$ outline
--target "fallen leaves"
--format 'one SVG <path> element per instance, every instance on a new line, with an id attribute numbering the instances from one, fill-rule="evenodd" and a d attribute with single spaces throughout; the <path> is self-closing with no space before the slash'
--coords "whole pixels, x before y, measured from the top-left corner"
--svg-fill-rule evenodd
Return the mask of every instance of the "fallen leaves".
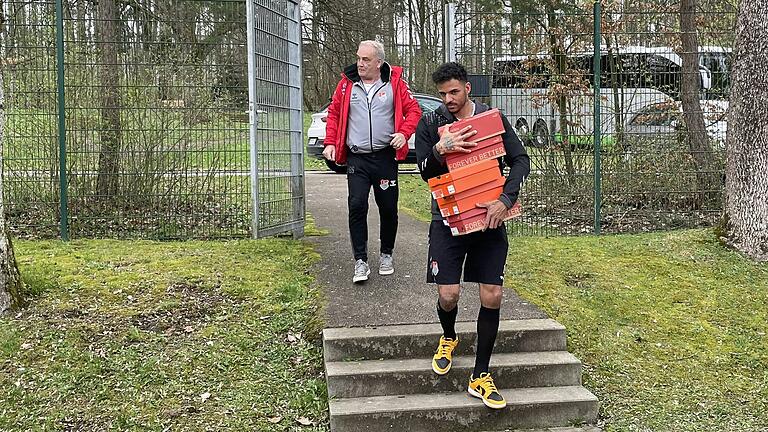
<path id="1" fill-rule="evenodd" d="M 311 420 L 306 417 L 300 417 L 295 420 L 298 422 L 298 423 L 304 426 L 313 426 L 315 423 Z"/>

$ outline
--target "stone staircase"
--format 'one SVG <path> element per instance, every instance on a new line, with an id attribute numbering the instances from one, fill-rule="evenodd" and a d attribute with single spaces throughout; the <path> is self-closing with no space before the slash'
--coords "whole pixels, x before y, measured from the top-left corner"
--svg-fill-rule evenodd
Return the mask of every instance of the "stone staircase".
<path id="1" fill-rule="evenodd" d="M 330 409 L 331 432 L 395 431 L 400 432 L 498 431 L 570 427 L 597 422 L 598 399 L 581 385 L 581 362 L 566 351 L 565 327 L 550 319 L 501 321 L 491 366 L 495 383 L 508 402 L 504 410 L 490 410 L 478 399 L 469 396 L 466 390 L 469 376 L 474 364 L 475 322 L 457 323 L 456 328 L 460 343 L 454 355 L 452 370 L 442 378 L 431 371 L 431 359 L 442 331 L 439 324 L 385 326 L 376 328 L 330 328 L 323 331 L 324 354 Z M 564 430 L 591 431 L 595 428 L 569 429 Z"/>

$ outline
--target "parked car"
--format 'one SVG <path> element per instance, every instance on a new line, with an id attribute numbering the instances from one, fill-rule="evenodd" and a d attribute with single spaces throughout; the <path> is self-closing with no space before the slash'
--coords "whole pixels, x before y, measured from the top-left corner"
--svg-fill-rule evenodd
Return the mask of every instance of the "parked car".
<path id="1" fill-rule="evenodd" d="M 327 111 L 328 103 L 322 110 L 312 115 L 312 121 L 307 131 L 307 156 L 324 160 L 328 167 L 332 170 L 338 173 L 346 173 L 346 166 L 337 165 L 334 161 L 330 161 L 324 158 L 322 154 L 326 132 Z M 441 105 L 441 100 L 431 95 L 419 94 L 413 94 L 419 104 L 423 113 L 428 113 L 433 111 Z M 411 136 L 408 142 L 409 150 L 408 156 L 404 162 L 413 164 L 416 160 L 414 140 L 414 136 Z"/>
<path id="2" fill-rule="evenodd" d="M 647 106 L 632 115 L 627 125 L 625 132 L 629 136 L 639 140 L 662 139 L 671 137 L 676 133 L 683 130 L 684 122 L 680 101 L 668 101 Z M 725 142 L 727 131 L 727 121 L 728 101 L 712 100 L 701 100 L 700 104 L 704 118 L 706 131 L 714 150 L 724 150 Z"/>

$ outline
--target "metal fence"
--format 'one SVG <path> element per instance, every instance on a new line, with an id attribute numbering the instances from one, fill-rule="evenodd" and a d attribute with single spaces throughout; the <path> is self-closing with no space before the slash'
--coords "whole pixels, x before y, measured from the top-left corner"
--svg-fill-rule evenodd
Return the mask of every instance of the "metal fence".
<path id="1" fill-rule="evenodd" d="M 521 195 L 526 214 L 514 227 L 515 234 L 540 235 L 603 232 L 636 232 L 713 225 L 721 215 L 722 204 L 727 102 L 735 10 L 725 3 L 699 2 L 698 10 L 681 11 L 679 2 L 633 1 L 596 3 L 594 10 L 587 10 L 573 2 L 541 7 L 507 2 L 503 6 L 469 1 L 446 9 L 456 27 L 449 27 L 447 57 L 463 62 L 473 76 L 473 94 L 502 110 L 525 142 L 532 161 L 532 172 Z"/>
<path id="2" fill-rule="evenodd" d="M 373 37 L 387 41 L 391 61 L 403 65 L 414 90 L 431 92 L 430 72 L 446 57 L 465 63 L 472 75 L 473 95 L 503 110 L 526 143 L 534 168 L 522 195 L 526 215 L 515 227 L 515 233 L 541 235 L 592 232 L 631 232 L 711 225 L 721 215 L 725 125 L 735 10 L 731 3 L 700 0 L 692 13 L 679 10 L 682 4 L 647 0 L 602 1 L 598 13 L 577 2 L 462 2 L 445 7 L 437 0 L 376 5 L 383 26 L 343 27 L 369 19 L 373 9 L 342 17 L 332 3 L 310 2 L 312 18 L 302 30 L 300 4 L 284 0 L 143 0 L 129 2 L 65 0 L 3 1 L 0 53 L 4 70 L 8 121 L 4 155 L 5 191 L 10 226 L 18 237 L 36 236 L 182 238 L 232 237 L 302 231 L 304 216 L 301 104 L 323 102 L 358 39 Z M 322 97 L 302 95 L 301 31 L 307 57 L 305 78 Z"/>
<path id="3" fill-rule="evenodd" d="M 3 25 L 0 36 L 7 100 L 8 125 L 4 153 L 5 194 L 10 227 L 19 237 L 215 238 L 270 235 L 283 232 L 302 233 L 304 220 L 299 21 L 299 5 L 293 1 L 231 0 L 162 0 L 125 3 L 109 0 L 96 3 L 73 0 L 34 1 L 12 0 L 2 3 Z"/>

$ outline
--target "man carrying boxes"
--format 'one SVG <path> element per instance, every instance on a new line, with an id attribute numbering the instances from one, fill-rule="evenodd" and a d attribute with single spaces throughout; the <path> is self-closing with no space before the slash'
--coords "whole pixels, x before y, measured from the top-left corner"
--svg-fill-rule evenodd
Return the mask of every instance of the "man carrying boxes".
<path id="1" fill-rule="evenodd" d="M 429 231 L 429 253 L 426 282 L 438 285 L 437 313 L 444 331 L 431 365 L 438 375 L 445 375 L 451 369 L 452 353 L 459 343 L 455 328 L 462 270 L 465 282 L 479 282 L 481 306 L 478 316 L 475 369 L 469 379 L 468 392 L 491 408 L 505 408 L 506 402 L 495 386 L 489 371 L 489 364 L 498 331 L 504 269 L 508 250 L 507 235 L 504 220 L 519 214 L 518 195 L 523 182 L 530 171 L 530 161 L 520 140 L 507 120 L 499 112 L 469 98 L 471 88 L 465 68 L 457 63 L 445 63 L 433 73 L 432 77 L 444 104 L 434 112 L 423 116 L 417 127 L 415 141 L 418 165 L 423 179 L 429 182 L 432 192 L 432 220 Z M 506 179 L 502 175 L 502 163 L 510 168 Z"/>

